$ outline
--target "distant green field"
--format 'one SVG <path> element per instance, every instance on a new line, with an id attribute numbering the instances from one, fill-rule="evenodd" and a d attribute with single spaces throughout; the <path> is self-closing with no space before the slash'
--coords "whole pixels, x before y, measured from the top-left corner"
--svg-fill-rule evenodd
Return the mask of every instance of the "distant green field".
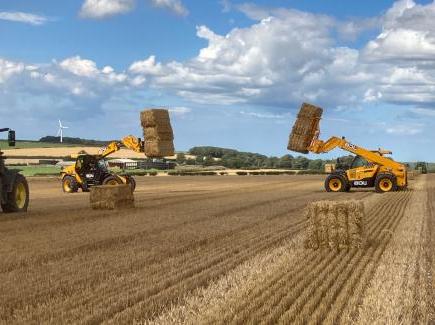
<path id="1" fill-rule="evenodd" d="M 3 149 L 24 148 L 46 148 L 67 147 L 79 147 L 83 145 L 70 144 L 62 143 L 50 143 L 35 141 L 17 141 L 15 147 L 9 147 L 7 140 L 0 140 L 0 148 Z"/>
<path id="2" fill-rule="evenodd" d="M 22 175 L 27 176 L 50 176 L 57 175 L 60 173 L 61 169 L 60 167 L 52 166 L 8 166 L 9 169 L 14 170 L 20 170 Z"/>

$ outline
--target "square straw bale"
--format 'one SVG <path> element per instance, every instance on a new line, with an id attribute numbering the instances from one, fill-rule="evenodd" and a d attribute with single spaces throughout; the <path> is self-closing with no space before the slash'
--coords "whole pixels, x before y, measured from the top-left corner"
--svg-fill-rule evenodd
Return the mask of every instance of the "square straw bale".
<path id="1" fill-rule="evenodd" d="M 90 188 L 90 204 L 92 209 L 103 209 L 107 210 L 130 208 L 134 208 L 134 196 L 130 185 L 124 184 L 120 184 L 118 185 L 112 185 L 94 186 Z"/>
<path id="2" fill-rule="evenodd" d="M 318 129 L 319 123 L 321 117 L 323 112 L 322 108 L 309 104 L 303 103 L 301 107 L 289 137 L 288 148 L 290 150 L 302 153 L 308 153 L 307 149 L 311 143 Z"/>
<path id="3" fill-rule="evenodd" d="M 153 140 L 151 141 L 145 140 L 144 147 L 144 151 L 146 156 L 149 157 L 158 157 L 173 156 L 175 153 L 174 144 L 173 146 L 173 141 L 163 141 Z"/>
<path id="4" fill-rule="evenodd" d="M 364 212 L 364 206 L 362 201 L 351 200 L 349 201 L 322 201 L 312 202 L 308 204 L 305 210 L 305 214 L 307 225 L 305 235 L 305 248 L 317 249 L 323 247 L 340 250 L 351 247 L 362 247 L 364 243 L 364 229 L 363 225 L 365 217 Z"/>
<path id="5" fill-rule="evenodd" d="M 144 128 L 144 139 L 147 140 L 171 141 L 174 139 L 172 127 L 169 125 L 161 127 L 163 126 L 148 127 Z"/>
<path id="6" fill-rule="evenodd" d="M 164 109 L 152 109 L 148 110 L 145 110 L 140 113 L 141 124 L 143 128 L 150 127 L 154 127 L 158 125 L 163 126 L 169 126 L 170 128 L 170 119 L 168 110 Z"/>

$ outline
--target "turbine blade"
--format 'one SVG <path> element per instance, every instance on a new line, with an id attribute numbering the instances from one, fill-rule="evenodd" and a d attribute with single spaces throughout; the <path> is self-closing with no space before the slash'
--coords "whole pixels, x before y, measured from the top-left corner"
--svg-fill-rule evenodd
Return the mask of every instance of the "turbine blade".
<path id="1" fill-rule="evenodd" d="M 56 137 L 60 135 L 61 129 L 58 129 L 58 131 Z"/>

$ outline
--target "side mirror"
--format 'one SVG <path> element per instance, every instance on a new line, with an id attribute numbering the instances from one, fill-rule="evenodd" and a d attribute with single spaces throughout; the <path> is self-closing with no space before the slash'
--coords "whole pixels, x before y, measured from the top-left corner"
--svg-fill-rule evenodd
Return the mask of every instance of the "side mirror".
<path id="1" fill-rule="evenodd" d="M 14 130 L 9 130 L 8 135 L 8 140 L 9 146 L 10 146 L 14 147 L 16 143 L 15 132 Z"/>

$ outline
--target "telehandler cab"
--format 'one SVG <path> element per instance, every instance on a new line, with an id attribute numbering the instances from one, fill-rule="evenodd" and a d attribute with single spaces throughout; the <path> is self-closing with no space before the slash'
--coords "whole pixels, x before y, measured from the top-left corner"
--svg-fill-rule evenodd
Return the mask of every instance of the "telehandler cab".
<path id="1" fill-rule="evenodd" d="M 26 178 L 16 170 L 12 170 L 5 167 L 5 158 L 0 149 L 0 202 L 2 210 L 7 213 L 20 212 L 26 212 L 29 204 L 29 187 Z M 15 131 L 8 128 L 1 128 L 0 132 L 8 132 L 8 142 L 9 146 L 15 146 Z"/>

